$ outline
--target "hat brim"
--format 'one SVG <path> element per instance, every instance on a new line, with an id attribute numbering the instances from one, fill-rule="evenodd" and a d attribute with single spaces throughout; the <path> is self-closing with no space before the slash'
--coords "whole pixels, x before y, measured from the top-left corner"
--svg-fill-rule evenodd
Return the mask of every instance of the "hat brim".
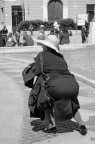
<path id="1" fill-rule="evenodd" d="M 43 45 L 47 46 L 52 49 L 53 49 L 57 52 L 59 53 L 58 47 L 55 46 L 46 40 L 36 40 L 36 44 L 37 43 L 42 46 Z"/>

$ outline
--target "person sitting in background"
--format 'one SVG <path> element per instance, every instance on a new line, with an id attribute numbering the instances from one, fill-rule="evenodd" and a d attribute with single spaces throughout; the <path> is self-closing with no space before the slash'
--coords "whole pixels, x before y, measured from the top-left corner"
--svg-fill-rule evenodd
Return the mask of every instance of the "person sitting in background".
<path id="1" fill-rule="evenodd" d="M 16 45 L 16 42 L 14 38 L 12 33 L 9 33 L 7 40 L 6 47 L 12 47 Z"/>
<path id="2" fill-rule="evenodd" d="M 45 37 L 45 31 L 44 33 L 45 29 L 45 26 L 44 25 L 40 25 L 39 32 L 39 36 L 38 34 L 37 39 L 42 40 L 43 40 L 47 37 Z"/>
<path id="3" fill-rule="evenodd" d="M 31 35 L 27 34 L 28 33 L 24 31 L 23 34 L 23 40 L 25 40 L 24 46 L 33 46 L 34 44 L 34 40 L 33 40 Z"/>
<path id="4" fill-rule="evenodd" d="M 60 43 L 61 45 L 65 44 L 69 44 L 70 42 L 70 36 L 72 36 L 72 32 L 70 30 L 70 32 L 66 29 L 62 29 L 64 30 L 60 31 L 59 35 Z"/>
<path id="5" fill-rule="evenodd" d="M 23 36 L 25 31 L 23 30 L 22 29 L 20 33 L 19 46 L 26 46 L 26 40 L 24 40 Z"/>
<path id="6" fill-rule="evenodd" d="M 32 36 L 33 36 L 33 25 L 31 24 L 28 29 L 30 31 Z"/>
<path id="7" fill-rule="evenodd" d="M 2 34 L 2 31 L 0 31 L 0 47 L 4 47 L 5 45 L 5 40 Z"/>
<path id="8" fill-rule="evenodd" d="M 18 46 L 19 46 L 20 36 L 20 32 L 17 30 L 14 36 L 15 36 L 15 40 L 16 40 Z"/>

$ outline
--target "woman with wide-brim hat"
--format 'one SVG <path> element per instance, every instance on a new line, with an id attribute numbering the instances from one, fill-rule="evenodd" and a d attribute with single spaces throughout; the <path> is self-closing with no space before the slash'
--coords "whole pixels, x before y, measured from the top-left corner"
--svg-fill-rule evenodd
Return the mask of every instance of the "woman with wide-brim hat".
<path id="1" fill-rule="evenodd" d="M 45 130 L 47 132 L 55 132 L 56 130 L 56 123 L 62 121 L 73 118 L 78 122 L 79 126 L 79 130 L 82 135 L 85 135 L 87 132 L 87 130 L 83 121 L 78 110 L 80 107 L 79 102 L 77 97 L 78 97 L 79 90 L 79 86 L 74 76 L 68 69 L 67 63 L 66 62 L 63 56 L 60 52 L 59 45 L 59 39 L 54 35 L 50 35 L 44 40 L 36 40 L 37 44 L 41 45 L 43 49 L 43 52 L 38 53 L 35 63 L 35 73 L 37 76 L 41 75 L 40 58 L 40 53 L 42 53 L 44 63 L 43 65 L 43 69 L 44 73 L 49 75 L 49 79 L 47 83 L 48 86 L 47 91 L 50 96 L 54 101 L 53 102 L 52 108 L 50 109 L 45 110 L 46 116 L 48 123 L 48 125 Z M 67 111 L 64 110 L 68 109 L 67 110 Z"/>

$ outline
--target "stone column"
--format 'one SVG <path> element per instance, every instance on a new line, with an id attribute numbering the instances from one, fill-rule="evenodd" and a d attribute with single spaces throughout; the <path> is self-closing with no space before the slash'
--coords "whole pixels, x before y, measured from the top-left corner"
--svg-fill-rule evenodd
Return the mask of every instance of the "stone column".
<path id="1" fill-rule="evenodd" d="M 22 18 L 24 22 L 25 20 L 25 4 L 24 0 L 21 0 L 22 13 Z"/>
<path id="2" fill-rule="evenodd" d="M 88 43 L 95 43 L 95 4 L 94 7 L 94 17 L 90 23 L 89 32 Z"/>

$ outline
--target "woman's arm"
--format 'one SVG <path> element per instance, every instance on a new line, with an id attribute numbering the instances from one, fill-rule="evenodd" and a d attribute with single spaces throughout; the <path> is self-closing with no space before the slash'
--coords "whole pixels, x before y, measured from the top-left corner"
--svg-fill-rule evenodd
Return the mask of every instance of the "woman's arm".
<path id="1" fill-rule="evenodd" d="M 39 53 L 36 58 L 35 61 L 35 72 L 36 76 L 37 76 L 41 75 L 41 71 L 40 58 L 40 53 Z"/>

